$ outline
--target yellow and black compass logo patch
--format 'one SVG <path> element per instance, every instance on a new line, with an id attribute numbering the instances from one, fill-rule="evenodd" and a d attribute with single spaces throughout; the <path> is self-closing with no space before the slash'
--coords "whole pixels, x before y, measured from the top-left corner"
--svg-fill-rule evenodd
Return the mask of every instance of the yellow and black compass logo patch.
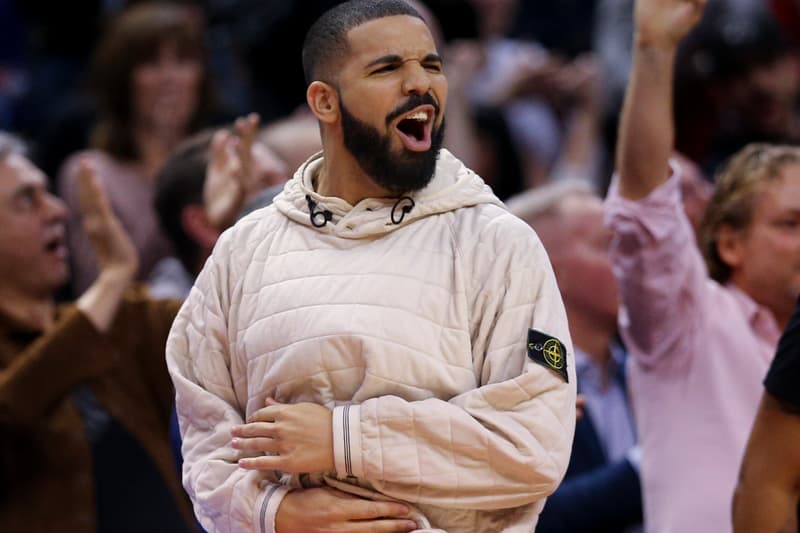
<path id="1" fill-rule="evenodd" d="M 558 373 L 564 380 L 568 382 L 567 364 L 567 356 L 565 347 L 558 339 L 533 329 L 529 329 L 528 335 L 527 354 L 530 359 Z"/>

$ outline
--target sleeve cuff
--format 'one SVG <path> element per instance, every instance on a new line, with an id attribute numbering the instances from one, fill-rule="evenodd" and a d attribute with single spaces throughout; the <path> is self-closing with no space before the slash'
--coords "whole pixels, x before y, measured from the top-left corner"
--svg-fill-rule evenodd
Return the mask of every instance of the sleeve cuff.
<path id="1" fill-rule="evenodd" d="M 286 495 L 291 489 L 291 487 L 273 484 L 265 484 L 263 491 L 263 495 L 260 504 L 256 506 L 257 516 L 254 522 L 260 526 L 256 533 L 276 533 L 276 528 L 275 523 L 279 506 Z"/>
<path id="2" fill-rule="evenodd" d="M 612 180 L 605 202 L 605 224 L 620 231 L 626 228 L 630 231 L 638 232 L 629 228 L 629 220 L 636 220 L 634 226 L 643 225 L 648 233 L 660 240 L 674 233 L 679 216 L 676 217 L 676 212 L 683 213 L 683 208 L 680 187 L 680 168 L 675 160 L 669 160 L 671 174 L 667 180 L 652 190 L 646 197 L 636 200 L 625 198 L 619 194 L 619 175 L 615 173 Z"/>
<path id="3" fill-rule="evenodd" d="M 357 477 L 363 477 L 364 472 L 362 462 L 360 420 L 360 405 L 346 404 L 334 408 L 332 429 L 333 433 L 334 459 L 336 472 L 338 476 Z"/>

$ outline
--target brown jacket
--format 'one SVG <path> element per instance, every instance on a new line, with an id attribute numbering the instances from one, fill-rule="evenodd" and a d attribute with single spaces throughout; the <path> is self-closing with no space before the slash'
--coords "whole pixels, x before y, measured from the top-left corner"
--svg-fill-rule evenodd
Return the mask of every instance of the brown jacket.
<path id="1" fill-rule="evenodd" d="M 85 433 L 83 421 L 70 395 L 78 384 L 88 385 L 101 405 L 146 451 L 176 499 L 188 525 L 194 523 L 188 500 L 181 488 L 168 437 L 169 420 L 174 400 L 173 388 L 166 368 L 164 347 L 169 328 L 179 306 L 179 302 L 150 300 L 143 292 L 132 291 L 125 300 L 110 331 L 103 336 L 73 304 L 61 307 L 54 327 L 45 334 L 30 329 L 0 314 L 0 532 L 42 532 L 65 531 L 80 533 L 95 532 L 95 506 L 90 444 Z"/>

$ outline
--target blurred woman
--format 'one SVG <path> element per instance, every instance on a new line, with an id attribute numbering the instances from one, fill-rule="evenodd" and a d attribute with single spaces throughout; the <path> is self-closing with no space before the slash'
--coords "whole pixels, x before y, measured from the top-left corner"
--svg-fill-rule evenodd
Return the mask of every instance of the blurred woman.
<path id="1" fill-rule="evenodd" d="M 108 194 L 111 206 L 134 242 L 140 257 L 139 279 L 144 278 L 158 261 L 170 253 L 168 241 L 160 230 L 153 207 L 154 180 L 173 147 L 188 135 L 208 123 L 212 113 L 212 95 L 201 19 L 186 7 L 153 3 L 138 5 L 124 12 L 112 25 L 96 51 L 92 81 L 99 110 L 98 120 L 92 133 L 90 150 L 73 156 L 65 164 L 59 177 L 59 191 L 73 214 L 68 223 L 73 272 L 73 291 L 78 294 L 87 288 L 97 275 L 97 263 L 78 216 L 76 186 L 77 162 L 80 155 L 89 155 Z"/>

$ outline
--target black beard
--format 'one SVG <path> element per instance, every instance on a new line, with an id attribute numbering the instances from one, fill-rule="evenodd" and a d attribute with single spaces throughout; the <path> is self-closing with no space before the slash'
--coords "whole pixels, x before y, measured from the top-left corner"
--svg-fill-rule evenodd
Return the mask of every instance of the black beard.
<path id="1" fill-rule="evenodd" d="M 431 148 L 424 152 L 414 152 L 403 148 L 400 154 L 391 151 L 391 133 L 382 136 L 377 129 L 353 116 L 346 108 L 340 97 L 339 101 L 342 114 L 342 127 L 345 146 L 356 160 L 363 171 L 378 185 L 394 196 L 398 196 L 423 189 L 432 180 L 444 135 L 444 119 L 439 127 L 433 126 L 431 133 Z M 439 107 L 427 94 L 420 103 L 411 100 L 401 107 L 409 111 L 426 103 L 432 103 L 438 112 Z M 387 119 L 387 125 L 393 118 L 405 112 L 399 109 L 392 112 Z"/>

